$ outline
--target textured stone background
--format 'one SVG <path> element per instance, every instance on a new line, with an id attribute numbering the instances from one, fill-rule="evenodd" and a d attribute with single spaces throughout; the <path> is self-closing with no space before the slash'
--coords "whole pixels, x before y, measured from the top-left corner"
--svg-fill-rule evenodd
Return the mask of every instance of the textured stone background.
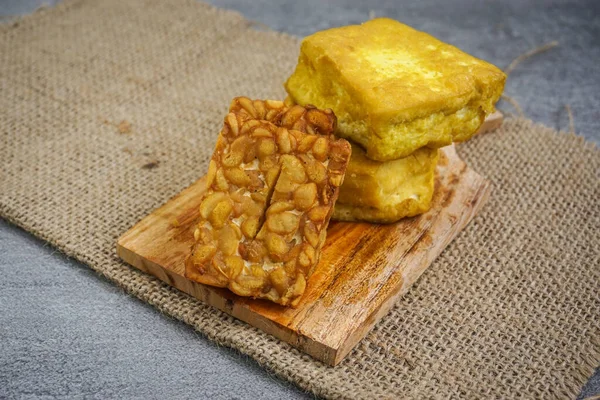
<path id="1" fill-rule="evenodd" d="M 269 399 L 310 397 L 258 367 L 255 362 L 229 349 L 219 348 L 194 332 L 190 327 L 159 314 L 154 308 L 132 298 L 79 263 L 67 259 L 20 229 L 0 220 L 0 398 L 72 397 L 113 398 L 178 398 Z M 505 93 L 518 101 L 527 117 L 557 129 L 569 130 L 569 121 L 565 106 L 571 106 L 576 132 L 598 143 L 600 138 L 600 1 L 516 0 L 495 1 L 460 0 L 388 1 L 384 0 L 278 1 L 210 0 L 216 6 L 238 10 L 248 18 L 262 23 L 273 29 L 303 36 L 328 27 L 361 22 L 372 16 L 388 16 L 430 33 L 504 69 L 517 55 L 556 39 L 560 46 L 523 62 L 510 74 Z M 55 4 L 56 0 L 0 0 L 0 15 L 7 16 L 30 13 L 41 4 Z M 600 394 L 600 375 L 598 371 L 582 391 L 581 398 Z M 501 101 L 500 108 L 507 113 L 515 113 L 511 105 Z"/>

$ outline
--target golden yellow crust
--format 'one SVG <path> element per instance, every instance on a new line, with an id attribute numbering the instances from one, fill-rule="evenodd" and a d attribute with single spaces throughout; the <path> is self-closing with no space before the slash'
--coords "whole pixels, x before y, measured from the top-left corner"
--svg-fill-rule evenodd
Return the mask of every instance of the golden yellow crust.
<path id="1" fill-rule="evenodd" d="M 320 108 L 332 108 L 338 119 L 338 134 L 361 144 L 366 149 L 368 158 L 383 161 L 405 157 L 424 146 L 438 148 L 456 141 L 467 140 L 475 133 L 487 114 L 491 113 L 503 90 L 506 75 L 493 65 L 469 55 L 424 33 L 390 19 L 380 18 L 358 25 L 349 26 L 318 32 L 304 39 L 296 69 L 285 85 L 288 93 L 297 104 L 313 104 Z"/>
<path id="2" fill-rule="evenodd" d="M 352 144 L 352 154 L 333 214 L 333 219 L 343 221 L 364 221 L 378 223 L 391 223 L 403 218 L 417 215 L 427 211 L 430 207 L 434 189 L 434 176 L 438 158 L 438 150 L 426 148 L 419 149 L 411 155 L 401 159 L 383 162 L 374 161 L 367 158 L 364 151 L 359 146 Z"/>

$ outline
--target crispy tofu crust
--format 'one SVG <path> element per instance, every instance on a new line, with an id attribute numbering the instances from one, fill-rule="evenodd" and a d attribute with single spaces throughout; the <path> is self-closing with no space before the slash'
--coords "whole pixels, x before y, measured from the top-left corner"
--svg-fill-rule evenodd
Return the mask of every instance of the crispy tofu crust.
<path id="1" fill-rule="evenodd" d="M 333 137 L 335 117 L 331 111 L 295 105 L 289 107 L 278 101 L 258 101 L 243 97 L 234 99 L 217 140 L 216 148 L 209 165 L 206 181 L 207 187 L 199 208 L 200 216 L 194 232 L 195 243 L 185 265 L 185 276 L 195 281 L 213 286 L 226 287 L 238 295 L 267 299 L 283 305 L 296 305 L 304 292 L 309 278 L 318 261 L 326 236 L 328 226 L 350 156 L 351 147 L 347 141 Z"/>
<path id="2" fill-rule="evenodd" d="M 332 108 L 338 119 L 337 135 L 351 139 L 364 147 L 368 158 L 384 161 L 406 157 L 421 147 L 439 148 L 456 141 L 466 141 L 476 132 L 486 115 L 494 111 L 494 106 L 503 90 L 506 75 L 497 68 L 429 35 L 387 18 L 380 18 L 358 25 L 347 26 L 318 32 L 304 39 L 296 69 L 284 85 L 289 95 L 298 104 L 313 104 L 318 108 Z"/>
<path id="3" fill-rule="evenodd" d="M 395 222 L 402 218 L 418 215 L 429 210 L 434 190 L 434 178 L 438 157 L 438 150 L 426 148 L 419 149 L 409 156 L 401 159 L 383 162 L 375 161 L 367 158 L 363 149 L 352 143 L 352 154 L 334 211 L 332 219 L 342 221 L 364 221 L 376 223 L 390 223 Z"/>

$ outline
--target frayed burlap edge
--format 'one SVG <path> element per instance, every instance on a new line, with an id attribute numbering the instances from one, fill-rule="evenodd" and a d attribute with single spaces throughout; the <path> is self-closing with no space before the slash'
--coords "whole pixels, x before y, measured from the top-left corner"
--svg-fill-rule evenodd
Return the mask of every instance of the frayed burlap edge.
<path id="1" fill-rule="evenodd" d="M 241 330 L 250 329 L 221 312 L 215 312 L 209 326 L 205 317 L 196 307 L 198 302 L 158 281 L 135 270 L 121 263 L 107 266 L 82 251 L 76 251 L 43 230 L 38 229 L 33 217 L 3 202 L 0 206 L 0 212 L 4 218 L 20 226 L 58 249 L 65 254 L 89 265 L 92 269 L 140 299 L 154 306 L 162 312 L 193 326 L 212 340 L 219 344 L 234 348 L 250 356 L 279 376 L 289 380 L 318 395 L 329 397 L 344 397 L 349 395 L 348 386 L 339 391 L 334 383 L 304 370 L 294 370 L 294 360 L 285 361 L 285 356 L 279 357 L 280 347 L 274 347 L 270 353 L 268 343 L 272 340 L 266 337 L 262 345 L 249 344 Z M 12 32 L 12 28 L 19 26 L 23 29 L 41 17 L 57 17 L 59 13 L 66 12 L 82 3 L 81 1 L 69 1 L 58 5 L 55 9 L 42 9 L 33 15 L 21 18 L 1 27 L 0 32 Z M 600 358 L 600 352 L 597 345 L 587 353 L 575 377 L 579 388 L 592 373 Z M 571 134 L 557 133 L 550 129 L 524 120 L 508 120 L 503 130 L 508 130 L 516 126 L 527 126 L 527 130 L 542 132 L 547 135 L 557 134 L 573 138 Z M 356 382 L 357 395 L 366 397 L 389 396 L 390 392 L 366 382 Z M 284 349 L 298 359 L 311 360 L 285 344 L 281 344 Z M 596 146 L 579 137 L 575 137 L 576 143 L 597 151 Z M 571 386 L 568 393 L 573 396 L 577 394 L 577 388 Z M 223 334 L 222 323 L 228 324 L 229 332 Z M 231 333 L 232 326 L 240 329 L 237 335 Z M 259 336 L 265 336 L 256 330 L 252 329 Z M 473 156 L 467 153 L 467 159 Z M 218 12 L 231 13 L 226 11 Z"/>

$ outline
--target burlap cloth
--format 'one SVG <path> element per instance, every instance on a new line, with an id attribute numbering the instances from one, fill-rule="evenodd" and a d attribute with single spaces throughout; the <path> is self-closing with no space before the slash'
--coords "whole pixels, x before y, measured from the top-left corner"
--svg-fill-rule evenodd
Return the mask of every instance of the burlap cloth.
<path id="1" fill-rule="evenodd" d="M 122 263 L 115 254 L 116 239 L 134 223 L 202 175 L 230 98 L 239 94 L 260 98 L 283 98 L 282 83 L 296 63 L 299 39 L 272 32 L 260 32 L 239 15 L 187 0 L 70 1 L 0 28 L 0 215 L 52 244 L 168 315 L 181 319 L 218 343 L 238 349 L 282 377 L 320 396 L 359 398 L 573 398 L 600 360 L 600 151 L 580 137 L 559 133 L 526 120 L 508 120 L 500 131 L 477 138 L 458 149 L 473 168 L 492 179 L 495 189 L 490 203 L 460 236 L 451 244 L 412 289 L 337 368 L 327 367 L 281 342 L 202 303 Z"/>

